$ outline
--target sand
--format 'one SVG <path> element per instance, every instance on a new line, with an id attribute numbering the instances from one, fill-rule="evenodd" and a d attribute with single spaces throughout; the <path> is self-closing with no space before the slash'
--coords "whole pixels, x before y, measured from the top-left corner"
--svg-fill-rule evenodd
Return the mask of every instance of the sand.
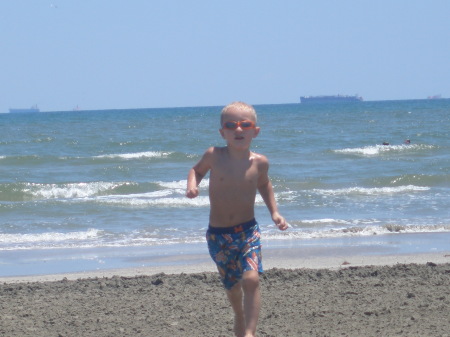
<path id="1" fill-rule="evenodd" d="M 436 254 L 432 256 L 389 257 L 371 257 L 358 260 L 354 257 L 344 260 L 323 259 L 322 264 L 328 261 L 327 267 L 303 268 L 306 261 L 297 261 L 298 268 L 292 268 L 294 261 L 272 260 L 267 261 L 266 272 L 261 276 L 262 306 L 257 336 L 450 336 L 450 255 Z M 116 276 L 95 276 L 91 274 L 60 275 L 58 280 L 44 281 L 43 276 L 31 278 L 2 278 L 0 286 L 0 335 L 9 337 L 90 336 L 190 336 L 232 336 L 232 313 L 216 272 L 169 273 L 152 273 L 156 270 L 147 270 L 148 276 L 141 269 L 135 277 L 130 275 L 133 271 L 118 270 Z M 399 259 L 408 261 L 416 259 L 419 263 L 399 263 Z M 371 261 L 379 261 L 378 265 L 360 265 Z M 274 264 L 287 265 L 291 268 L 274 268 Z M 57 279 L 58 275 L 52 275 L 50 279 Z"/>

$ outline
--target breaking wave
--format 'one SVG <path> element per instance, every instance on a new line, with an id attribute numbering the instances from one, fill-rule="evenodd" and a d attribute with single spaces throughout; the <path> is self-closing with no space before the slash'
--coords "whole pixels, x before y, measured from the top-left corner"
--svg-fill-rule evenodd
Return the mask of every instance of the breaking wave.
<path id="1" fill-rule="evenodd" d="M 103 158 L 116 159 L 116 158 L 128 160 L 132 159 L 151 158 L 164 158 L 169 156 L 174 153 L 172 152 L 148 151 L 148 152 L 127 153 L 121 154 L 111 154 L 95 156 L 94 158 Z"/>
<path id="2" fill-rule="evenodd" d="M 314 189 L 313 192 L 324 195 L 389 195 L 393 194 L 413 192 L 426 191 L 430 190 L 430 187 L 425 187 L 410 185 L 405 186 L 387 187 L 373 188 L 355 187 L 339 189 Z"/>
<path id="3" fill-rule="evenodd" d="M 334 150 L 333 152 L 340 154 L 344 154 L 364 156 L 374 156 L 393 153 L 406 153 L 410 152 L 413 153 L 419 151 L 427 150 L 431 150 L 437 147 L 432 145 L 419 144 L 409 145 L 404 144 L 402 145 L 374 145 L 362 147 L 353 148 L 349 148 Z"/>

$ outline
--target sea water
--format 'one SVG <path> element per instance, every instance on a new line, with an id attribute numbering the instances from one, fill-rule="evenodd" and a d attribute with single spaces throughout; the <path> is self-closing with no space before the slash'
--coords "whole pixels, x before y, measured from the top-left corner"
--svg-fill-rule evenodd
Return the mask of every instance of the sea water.
<path id="1" fill-rule="evenodd" d="M 77 261 L 81 252 L 86 252 L 94 262 L 80 264 L 76 269 L 101 268 L 102 259 L 96 252 L 103 251 L 112 254 L 133 250 L 148 254 L 146 263 L 151 263 L 152 253 L 170 255 L 189 251 L 190 247 L 204 247 L 204 236 L 209 216 L 208 175 L 201 184 L 199 197 L 192 199 L 185 198 L 186 175 L 208 147 L 225 145 L 218 131 L 221 107 L 188 107 L 175 108 L 0 114 L 0 270 L 0 275 L 46 272 L 39 260 Z M 270 162 L 270 174 L 280 211 L 290 224 L 290 228 L 283 233 L 275 227 L 260 196 L 256 197 L 256 217 L 261 227 L 264 240 L 278 246 L 295 243 L 302 244 L 349 237 L 381 237 L 392 234 L 450 232 L 450 99 L 433 100 L 383 101 L 334 104 L 294 104 L 256 105 L 261 132 L 252 144 L 252 150 L 267 156 Z M 40 265 L 35 272 L 29 265 Z M 54 271 L 65 271 L 60 265 Z"/>

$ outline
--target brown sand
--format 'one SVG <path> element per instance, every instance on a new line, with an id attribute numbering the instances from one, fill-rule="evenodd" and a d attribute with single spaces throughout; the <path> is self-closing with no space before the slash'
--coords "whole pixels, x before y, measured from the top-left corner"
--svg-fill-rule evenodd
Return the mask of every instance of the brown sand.
<path id="1" fill-rule="evenodd" d="M 121 276 L 40 282 L 5 283 L 0 285 L 0 335 L 9 337 L 92 336 L 144 336 L 159 337 L 232 336 L 232 313 L 216 273 L 212 272 L 187 274 L 159 274 L 148 276 L 125 277 Z M 261 278 L 262 306 L 257 336 L 450 336 L 450 263 L 436 264 L 431 262 L 426 264 L 399 264 L 392 266 L 343 266 L 338 270 L 322 269 L 269 269 Z"/>

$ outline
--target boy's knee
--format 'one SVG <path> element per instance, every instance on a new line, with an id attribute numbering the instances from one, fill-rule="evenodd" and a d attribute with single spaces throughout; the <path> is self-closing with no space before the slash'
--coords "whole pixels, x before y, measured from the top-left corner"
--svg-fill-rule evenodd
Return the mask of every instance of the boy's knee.
<path id="1" fill-rule="evenodd" d="M 244 273 L 242 281 L 242 286 L 245 292 L 246 289 L 247 290 L 254 289 L 259 287 L 259 273 L 256 271 L 250 271 Z"/>

